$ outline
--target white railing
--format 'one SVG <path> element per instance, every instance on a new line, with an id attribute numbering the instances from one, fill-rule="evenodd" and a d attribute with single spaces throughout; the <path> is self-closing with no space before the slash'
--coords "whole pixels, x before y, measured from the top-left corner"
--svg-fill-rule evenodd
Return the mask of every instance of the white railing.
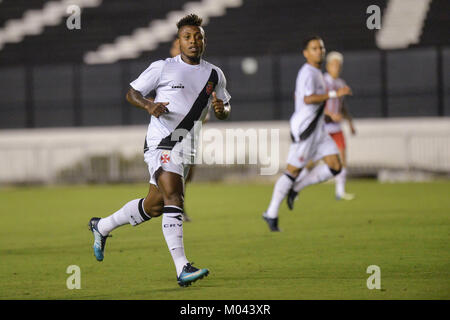
<path id="1" fill-rule="evenodd" d="M 11 130 L 0 130 L 0 184 L 37 182 L 52 183 L 56 182 L 117 181 L 147 181 L 148 175 L 142 153 L 146 126 L 129 126 L 123 127 Z M 350 169 L 355 168 L 372 172 L 381 169 L 416 170 L 450 174 L 450 118 L 415 118 L 413 119 L 389 119 L 355 120 L 357 135 L 352 137 L 345 126 L 348 149 L 348 165 Z M 287 121 L 275 121 L 271 122 L 219 122 L 207 123 L 203 129 L 203 135 L 211 129 L 224 133 L 228 130 L 239 129 L 244 132 L 252 131 L 261 132 L 264 128 L 270 135 L 271 129 L 278 133 L 278 145 L 273 145 L 268 138 L 268 149 L 278 148 L 274 158 L 272 153 L 271 162 L 278 160 L 276 173 L 282 171 L 286 165 L 286 158 L 290 142 L 289 125 Z M 224 174 L 248 169 L 253 174 L 259 175 L 258 167 L 267 167 L 267 163 L 261 163 L 259 158 L 257 165 L 211 165 L 218 170 L 206 170 L 212 179 L 217 179 L 213 172 Z M 251 147 L 247 139 L 235 144 L 237 152 L 233 155 L 234 163 L 238 163 L 237 159 L 244 151 L 248 160 Z M 224 152 L 230 142 L 224 141 Z"/>

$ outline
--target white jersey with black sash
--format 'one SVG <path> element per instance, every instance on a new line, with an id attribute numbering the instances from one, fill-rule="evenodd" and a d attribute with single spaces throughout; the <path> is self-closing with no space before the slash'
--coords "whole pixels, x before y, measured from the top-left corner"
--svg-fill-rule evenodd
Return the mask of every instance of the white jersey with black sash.
<path id="1" fill-rule="evenodd" d="M 171 150 L 177 145 L 181 149 L 194 155 L 193 141 L 194 125 L 205 118 L 211 104 L 211 94 L 215 90 L 217 98 L 227 103 L 231 97 L 226 88 L 226 79 L 221 69 L 214 65 L 202 59 L 198 65 L 191 65 L 184 62 L 179 55 L 175 57 L 154 62 L 135 80 L 130 83 L 131 87 L 139 92 L 144 96 L 148 95 L 154 89 L 156 93 L 155 102 L 170 102 L 167 106 L 169 112 L 163 114 L 158 118 L 152 116 L 148 129 L 144 149 L 156 149 Z"/>
<path id="2" fill-rule="evenodd" d="M 325 130 L 324 121 L 324 114 L 325 102 L 314 104 L 305 104 L 304 97 L 312 95 L 321 95 L 326 93 L 327 89 L 323 75 L 320 69 L 316 68 L 306 62 L 299 71 L 296 82 L 295 99 L 295 111 L 290 120 L 291 132 L 291 138 L 294 140 L 289 149 L 287 163 L 297 168 L 302 168 L 307 165 L 308 161 L 316 161 L 325 157 L 325 156 L 339 154 L 336 144 L 330 136 Z"/>
<path id="3" fill-rule="evenodd" d="M 298 73 L 296 81 L 295 96 L 295 111 L 290 120 L 292 138 L 296 141 L 304 140 L 308 138 L 315 130 L 322 129 L 324 124 L 323 113 L 325 103 L 315 104 L 306 104 L 303 97 L 313 95 L 311 94 L 320 95 L 326 93 L 326 84 L 321 70 L 307 63 L 305 63 L 301 68 Z"/>

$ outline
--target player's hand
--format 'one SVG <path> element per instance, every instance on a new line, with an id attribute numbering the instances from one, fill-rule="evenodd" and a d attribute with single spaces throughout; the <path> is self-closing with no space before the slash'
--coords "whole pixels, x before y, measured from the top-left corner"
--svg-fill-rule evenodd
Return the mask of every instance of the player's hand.
<path id="1" fill-rule="evenodd" d="M 215 113 L 223 113 L 224 111 L 224 105 L 223 100 L 217 98 L 215 90 L 213 93 L 212 91 L 212 106 L 214 110 Z"/>
<path id="2" fill-rule="evenodd" d="M 149 102 L 146 106 L 148 113 L 158 118 L 164 113 L 168 113 L 169 111 L 167 107 L 166 106 L 170 103 L 168 102 Z"/>
<path id="3" fill-rule="evenodd" d="M 350 87 L 346 86 L 345 86 L 341 88 L 340 88 L 336 91 L 337 95 L 337 97 L 347 96 L 348 95 L 352 95 L 352 91 Z"/>

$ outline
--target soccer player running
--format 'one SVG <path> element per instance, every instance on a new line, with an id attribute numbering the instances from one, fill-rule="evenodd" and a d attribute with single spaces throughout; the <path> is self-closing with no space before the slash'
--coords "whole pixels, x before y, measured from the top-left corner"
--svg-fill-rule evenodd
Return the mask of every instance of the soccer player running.
<path id="1" fill-rule="evenodd" d="M 172 42 L 169 51 L 171 58 L 175 57 L 181 53 L 180 50 L 179 41 L 177 36 Z M 185 190 L 187 184 L 192 181 L 193 173 L 195 165 L 191 164 L 189 169 L 188 170 L 188 174 L 184 181 L 185 183 Z M 192 221 L 187 213 L 185 208 L 184 207 L 183 220 L 183 221 L 188 222 Z M 146 97 L 153 102 L 156 95 L 156 94 L 155 90 L 151 90 L 150 97 Z M 207 117 L 209 114 L 208 112 Z"/>
<path id="2" fill-rule="evenodd" d="M 345 102 L 344 97 L 335 97 L 327 100 L 324 112 L 325 114 L 325 129 L 330 135 L 335 142 L 339 150 L 342 165 L 342 169 L 335 179 L 335 195 L 337 200 L 353 200 L 355 196 L 352 194 L 346 193 L 345 188 L 347 171 L 346 166 L 346 147 L 345 138 L 341 126 L 342 119 L 347 119 L 352 135 L 356 133 L 351 116 Z M 340 52 L 333 51 L 328 54 L 326 60 L 326 67 L 327 73 L 325 73 L 324 77 L 328 90 L 337 90 L 346 86 L 346 82 L 339 77 L 342 70 L 343 62 L 343 56 Z"/>
<path id="3" fill-rule="evenodd" d="M 176 37 L 172 43 L 170 50 L 170 54 L 173 58 L 174 57 L 180 54 L 180 50 L 179 41 Z M 186 178 L 185 176 L 185 184 L 192 182 L 193 177 L 196 170 L 195 164 L 190 164 L 189 170 L 187 176 Z M 183 218 L 185 222 L 190 222 L 191 220 L 185 209 L 184 211 Z M 203 123 L 206 123 L 209 119 L 210 115 L 209 111 L 203 120 Z"/>
<path id="4" fill-rule="evenodd" d="M 230 96 L 226 89 L 226 79 L 221 69 L 202 59 L 206 44 L 205 33 L 201 25 L 203 20 L 196 15 L 192 14 L 183 18 L 177 23 L 178 31 L 177 35 L 181 54 L 174 57 L 153 62 L 131 85 L 126 97 L 131 104 L 148 112 L 151 116 L 144 147 L 144 158 L 150 172 L 150 183 L 148 195 L 144 198 L 131 200 L 120 209 L 106 218 L 91 218 L 89 225 L 94 237 L 94 255 L 98 261 L 102 261 L 107 237 L 115 228 L 128 224 L 135 226 L 162 215 L 162 231 L 175 265 L 178 285 L 187 286 L 209 274 L 209 269 L 196 269 L 186 258 L 183 241 L 184 182 L 189 166 L 187 159 L 192 161 L 196 149 L 192 147 L 195 137 L 194 132 L 205 116 L 210 106 L 214 109 L 215 116 L 221 120 L 228 118 L 231 108 L 229 102 Z M 144 98 L 152 90 L 157 90 L 154 101 Z"/>
<path id="5" fill-rule="evenodd" d="M 307 186 L 325 181 L 340 173 L 342 167 L 339 157 L 339 151 L 336 145 L 324 128 L 324 110 L 326 101 L 330 98 L 351 95 L 351 88 L 345 86 L 337 90 L 327 91 L 325 81 L 320 68 L 325 56 L 325 49 L 323 41 L 320 37 L 314 36 L 306 39 L 303 44 L 303 54 L 307 61 L 299 71 L 296 82 L 295 95 L 295 111 L 290 120 L 292 143 L 289 150 L 287 161 L 287 167 L 284 173 L 276 182 L 271 201 L 267 210 L 262 214 L 271 231 L 280 231 L 278 224 L 278 213 L 280 205 L 284 198 L 288 195 L 288 205 L 292 210 L 294 201 L 299 191 Z M 315 161 L 322 159 L 324 163 L 314 167 L 307 175 L 299 175 L 302 170 L 310 160 Z"/>

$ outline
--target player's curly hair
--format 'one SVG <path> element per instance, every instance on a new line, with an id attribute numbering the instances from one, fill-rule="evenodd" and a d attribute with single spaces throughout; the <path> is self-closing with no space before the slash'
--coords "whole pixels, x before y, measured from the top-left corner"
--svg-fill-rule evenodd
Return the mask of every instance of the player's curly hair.
<path id="1" fill-rule="evenodd" d="M 180 19 L 177 23 L 177 27 L 179 31 L 183 26 L 196 26 L 201 27 L 203 21 L 202 18 L 201 18 L 195 14 L 190 14 Z"/>

